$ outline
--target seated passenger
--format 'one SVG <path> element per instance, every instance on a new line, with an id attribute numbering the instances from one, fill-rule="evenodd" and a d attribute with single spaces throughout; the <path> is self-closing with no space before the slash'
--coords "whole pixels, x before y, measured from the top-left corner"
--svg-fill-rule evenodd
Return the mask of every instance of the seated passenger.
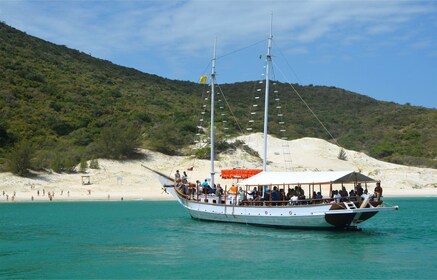
<path id="1" fill-rule="evenodd" d="M 341 195 L 337 189 L 334 194 L 334 198 L 333 196 L 335 202 L 338 203 L 342 202 L 341 201 L 342 196 Z"/>
<path id="2" fill-rule="evenodd" d="M 264 201 L 270 201 L 271 199 L 271 193 L 269 188 L 267 186 L 264 193 L 264 197 L 261 199 Z"/>
<path id="3" fill-rule="evenodd" d="M 278 190 L 276 186 L 273 189 L 273 191 L 271 195 L 271 197 L 272 201 L 276 201 L 272 204 L 274 205 L 278 205 L 277 204 L 276 202 L 279 201 L 281 196 L 279 191 Z"/>
<path id="4" fill-rule="evenodd" d="M 288 189 L 287 196 L 287 200 L 290 200 L 293 195 L 293 189 L 289 187 Z"/>
<path id="5" fill-rule="evenodd" d="M 284 189 L 280 189 L 280 199 L 281 201 L 285 201 L 286 199 L 286 195 Z"/>
<path id="6" fill-rule="evenodd" d="M 292 205 L 297 205 L 298 203 L 298 196 L 295 194 L 291 197 L 290 202 Z"/>
<path id="7" fill-rule="evenodd" d="M 345 187 L 343 186 L 342 185 L 342 190 L 340 192 L 341 197 L 347 197 L 348 195 L 348 193 Z"/>
<path id="8" fill-rule="evenodd" d="M 305 193 L 303 189 L 299 186 L 297 188 L 297 192 L 298 198 L 303 200 L 304 198 L 305 200 Z"/>
<path id="9" fill-rule="evenodd" d="M 213 188 L 210 187 L 209 192 L 209 194 L 215 194 L 216 188 L 216 186 L 215 183 Z"/>

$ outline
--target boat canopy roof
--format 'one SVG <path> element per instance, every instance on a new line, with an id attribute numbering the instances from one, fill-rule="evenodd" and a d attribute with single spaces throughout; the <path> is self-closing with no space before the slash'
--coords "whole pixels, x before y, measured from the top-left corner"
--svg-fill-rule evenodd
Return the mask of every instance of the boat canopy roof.
<path id="1" fill-rule="evenodd" d="M 240 182 L 239 184 L 248 186 L 269 185 L 281 185 L 318 184 L 342 183 L 365 182 L 376 182 L 376 180 L 362 174 L 358 172 L 344 171 L 311 172 L 268 172 L 264 171 Z"/>

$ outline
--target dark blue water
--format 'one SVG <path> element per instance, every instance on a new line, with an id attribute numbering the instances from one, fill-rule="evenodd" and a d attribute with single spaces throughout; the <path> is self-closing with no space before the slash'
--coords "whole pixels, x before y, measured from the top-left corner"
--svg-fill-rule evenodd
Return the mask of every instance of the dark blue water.
<path id="1" fill-rule="evenodd" d="M 437 198 L 416 198 L 412 199 L 389 199 L 390 203 L 401 205 L 399 211 L 381 213 L 361 226 L 363 230 L 359 232 L 350 232 L 276 229 L 234 224 L 193 221 L 177 202 L 126 202 L 22 203 L 0 204 L 0 278 L 146 278 L 227 279 L 241 278 L 370 279 L 420 279 L 437 277 Z"/>

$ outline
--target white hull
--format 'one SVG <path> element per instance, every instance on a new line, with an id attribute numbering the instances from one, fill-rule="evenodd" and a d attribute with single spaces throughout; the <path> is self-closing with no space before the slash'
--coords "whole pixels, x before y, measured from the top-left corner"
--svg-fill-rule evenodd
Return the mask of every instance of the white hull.
<path id="1" fill-rule="evenodd" d="M 188 211 L 192 218 L 211 221 L 239 223 L 277 227 L 300 228 L 356 228 L 357 224 L 384 210 L 397 210 L 397 207 L 375 207 L 351 209 L 343 209 L 331 210 L 332 204 L 301 205 L 295 206 L 290 205 L 284 206 L 246 206 L 231 204 L 219 204 L 200 202 L 194 200 L 190 200 L 180 196 L 173 187 L 167 186 L 166 188 Z"/>

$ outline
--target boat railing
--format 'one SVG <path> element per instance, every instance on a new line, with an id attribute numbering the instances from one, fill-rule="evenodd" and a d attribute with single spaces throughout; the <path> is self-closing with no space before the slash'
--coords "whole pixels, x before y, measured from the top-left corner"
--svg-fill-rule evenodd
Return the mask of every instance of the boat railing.
<path id="1" fill-rule="evenodd" d="M 183 189 L 183 187 L 175 187 L 176 191 L 180 197 L 189 200 L 193 200 L 200 203 L 211 204 L 224 204 L 228 205 L 251 206 L 263 206 L 267 207 L 278 206 L 300 206 L 322 204 L 328 204 L 348 202 L 354 202 L 357 206 L 361 205 L 362 198 L 355 196 L 349 196 L 340 198 L 328 198 L 324 197 L 320 198 L 299 198 L 293 202 L 291 199 L 275 200 L 270 199 L 266 200 L 262 198 L 253 200 L 251 195 L 246 195 L 245 199 L 239 199 L 238 195 L 229 194 L 218 197 L 215 193 L 210 193 L 206 194 L 202 193 L 197 193 L 195 189 L 191 188 Z"/>

